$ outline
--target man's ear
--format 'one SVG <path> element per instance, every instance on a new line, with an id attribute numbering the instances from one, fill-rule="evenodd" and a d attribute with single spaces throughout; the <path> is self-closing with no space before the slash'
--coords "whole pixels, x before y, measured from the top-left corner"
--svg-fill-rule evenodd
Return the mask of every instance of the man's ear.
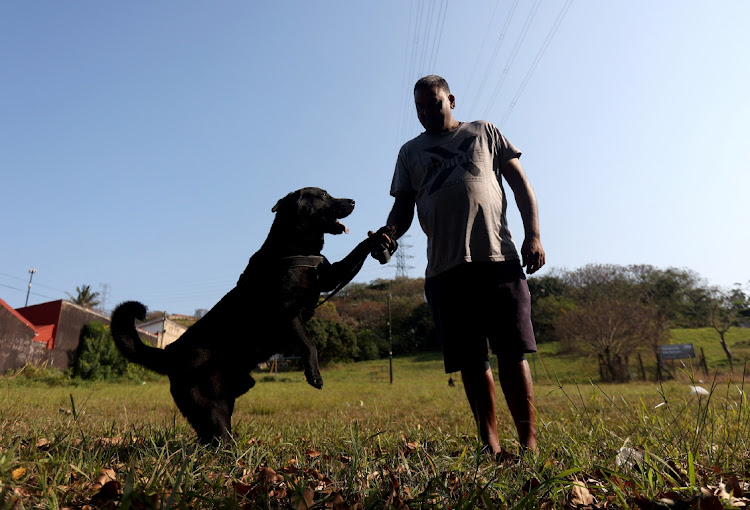
<path id="1" fill-rule="evenodd" d="M 300 196 L 300 191 L 298 190 L 288 194 L 282 198 L 273 206 L 272 211 L 274 213 L 284 206 L 298 200 Z"/>
<path id="2" fill-rule="evenodd" d="M 450 107 L 451 109 L 455 108 L 455 98 L 453 94 L 449 94 L 448 98 L 449 100 Z"/>

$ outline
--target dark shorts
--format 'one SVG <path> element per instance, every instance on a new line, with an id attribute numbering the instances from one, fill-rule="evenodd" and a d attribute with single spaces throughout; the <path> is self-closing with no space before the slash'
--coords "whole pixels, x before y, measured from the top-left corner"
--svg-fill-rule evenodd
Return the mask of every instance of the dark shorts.
<path id="1" fill-rule="evenodd" d="M 537 351 L 531 319 L 530 294 L 523 270 L 518 260 L 502 262 L 475 262 L 460 265 L 425 281 L 425 293 L 431 307 L 438 337 L 442 345 L 446 374 L 466 369 L 489 369 L 489 347 L 501 362 L 524 360 L 524 353 Z"/>

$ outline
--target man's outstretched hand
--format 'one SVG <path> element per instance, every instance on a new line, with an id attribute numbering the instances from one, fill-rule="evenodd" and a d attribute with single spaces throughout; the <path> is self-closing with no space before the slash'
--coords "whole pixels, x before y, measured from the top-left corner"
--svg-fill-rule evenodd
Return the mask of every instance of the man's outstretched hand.
<path id="1" fill-rule="evenodd" d="M 522 265 L 526 270 L 526 274 L 532 274 L 545 265 L 545 253 L 540 240 L 538 237 L 526 237 L 521 248 Z"/>
<path id="2" fill-rule="evenodd" d="M 372 247 L 371 251 L 371 255 L 382 264 L 386 263 L 390 260 L 390 256 L 395 252 L 398 247 L 398 244 L 395 238 L 396 228 L 390 224 L 380 228 L 377 232 L 369 231 L 367 236 L 370 238 Z"/>

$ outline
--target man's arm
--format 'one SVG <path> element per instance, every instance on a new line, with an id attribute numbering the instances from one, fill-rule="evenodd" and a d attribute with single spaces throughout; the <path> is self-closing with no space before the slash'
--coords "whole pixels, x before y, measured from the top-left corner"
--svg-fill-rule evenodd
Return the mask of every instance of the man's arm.
<path id="1" fill-rule="evenodd" d="M 405 191 L 399 191 L 395 193 L 395 200 L 391 211 L 388 217 L 387 224 L 395 226 L 396 230 L 395 238 L 398 239 L 408 230 L 413 220 L 416 196 L 413 192 Z"/>
<path id="2" fill-rule="evenodd" d="M 501 168 L 501 173 L 508 183 L 512 190 L 524 224 L 525 236 L 521 249 L 522 263 L 528 274 L 532 274 L 545 265 L 545 253 L 541 244 L 539 221 L 537 204 L 535 195 L 518 158 L 512 158 Z"/>
<path id="3" fill-rule="evenodd" d="M 396 239 L 400 238 L 409 228 L 413 219 L 415 203 L 415 195 L 411 192 L 400 191 L 396 192 L 394 204 L 388 218 L 386 225 L 394 227 L 395 231 L 391 237 L 383 231 L 388 227 L 383 227 L 376 233 L 372 231 L 368 232 L 368 236 L 372 239 L 378 236 L 376 240 L 382 249 L 388 249 L 391 254 L 395 252 L 397 248 Z M 390 257 L 382 258 L 373 253 L 373 257 L 377 259 L 382 264 L 386 263 Z"/>

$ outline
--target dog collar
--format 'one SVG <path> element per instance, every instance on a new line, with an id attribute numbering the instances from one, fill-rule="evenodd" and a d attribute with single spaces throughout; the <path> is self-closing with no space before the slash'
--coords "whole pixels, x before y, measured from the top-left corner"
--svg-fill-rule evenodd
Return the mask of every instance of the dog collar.
<path id="1" fill-rule="evenodd" d="M 291 256 L 285 257 L 280 259 L 281 264 L 286 267 L 307 267 L 316 268 L 324 262 L 325 258 L 324 256 L 316 256 Z"/>

